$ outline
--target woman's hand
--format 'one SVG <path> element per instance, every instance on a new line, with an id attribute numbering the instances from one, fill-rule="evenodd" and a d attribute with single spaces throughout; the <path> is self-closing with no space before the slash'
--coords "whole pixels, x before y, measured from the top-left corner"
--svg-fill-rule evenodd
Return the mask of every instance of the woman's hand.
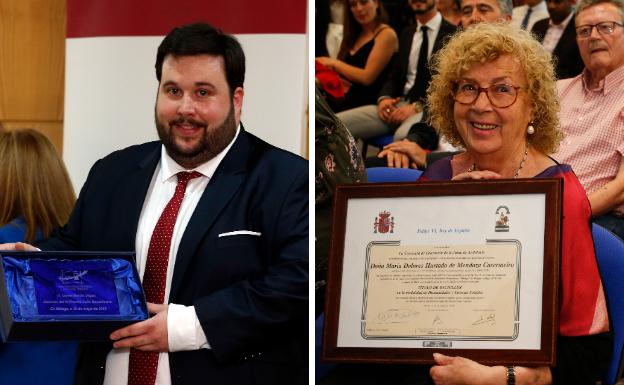
<path id="1" fill-rule="evenodd" d="M 0 244 L 0 250 L 9 251 L 41 251 L 40 249 L 33 246 L 29 244 L 20 242 L 16 242 L 18 243 L 10 243 Z"/>
<path id="2" fill-rule="evenodd" d="M 394 110 L 391 114 L 389 118 L 390 123 L 398 125 L 402 124 L 405 120 L 418 112 L 415 107 L 411 104 L 404 104 Z"/>
<path id="3" fill-rule="evenodd" d="M 387 162 L 387 167 L 394 168 L 410 168 L 410 160 L 407 155 L 400 152 L 396 152 L 388 149 L 384 149 L 376 156 L 379 158 L 386 158 Z M 412 168 L 417 168 L 416 166 Z"/>
<path id="4" fill-rule="evenodd" d="M 452 180 L 468 180 L 473 179 L 471 180 L 492 179 L 501 179 L 502 177 L 501 175 L 495 172 L 486 170 L 480 171 L 469 171 L 458 174 L 453 177 Z"/>
<path id="5" fill-rule="evenodd" d="M 383 150 L 378 154 L 379 158 L 385 157 L 387 153 L 392 152 L 399 153 L 403 154 L 409 158 L 409 163 L 412 168 L 423 168 L 426 163 L 426 152 L 415 142 L 411 141 L 407 139 L 402 139 L 404 140 L 394 142 L 384 146 Z"/>
<path id="6" fill-rule="evenodd" d="M 388 123 L 391 115 L 396 108 L 396 104 L 401 98 L 387 98 L 381 100 L 378 105 L 378 114 L 381 120 Z"/>
<path id="7" fill-rule="evenodd" d="M 433 356 L 436 363 L 430 370 L 431 377 L 436 385 L 493 385 L 498 384 L 502 385 L 506 384 L 506 369 L 502 366 L 497 366 L 491 367 L 483 365 L 469 359 L 461 357 L 451 357 L 438 353 L 434 353 Z"/>
<path id="8" fill-rule="evenodd" d="M 328 57 L 317 57 L 316 60 L 317 61 L 324 65 L 326 67 L 330 69 L 335 70 L 335 67 L 336 59 L 335 59 Z"/>

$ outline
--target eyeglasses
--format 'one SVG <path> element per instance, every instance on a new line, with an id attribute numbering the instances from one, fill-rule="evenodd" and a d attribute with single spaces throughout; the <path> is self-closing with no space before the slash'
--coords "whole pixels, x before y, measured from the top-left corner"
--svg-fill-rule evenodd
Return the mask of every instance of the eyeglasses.
<path id="1" fill-rule="evenodd" d="M 488 99 L 493 106 L 499 108 L 506 108 L 515 103 L 518 95 L 518 90 L 522 89 L 522 87 L 501 83 L 492 85 L 486 88 L 480 87 L 475 83 L 468 81 L 457 81 L 453 83 L 452 94 L 455 101 L 461 104 L 471 104 L 477 100 L 481 92 L 485 92 Z"/>
<path id="2" fill-rule="evenodd" d="M 600 34 L 604 35 L 608 35 L 614 32 L 616 26 L 622 27 L 623 25 L 619 23 L 612 21 L 604 21 L 606 22 L 601 22 L 597 24 L 589 25 L 583 25 L 576 27 L 576 33 L 578 37 L 585 38 L 589 37 L 592 33 L 594 26 Z"/>

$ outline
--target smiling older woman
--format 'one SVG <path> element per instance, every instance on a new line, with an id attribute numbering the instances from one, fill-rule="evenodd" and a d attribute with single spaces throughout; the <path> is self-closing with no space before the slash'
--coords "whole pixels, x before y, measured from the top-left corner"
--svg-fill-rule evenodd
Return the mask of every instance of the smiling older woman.
<path id="1" fill-rule="evenodd" d="M 551 57 L 527 32 L 507 25 L 482 23 L 460 33 L 451 40 L 435 59 L 437 71 L 428 90 L 431 122 L 451 144 L 465 148 L 465 152 L 434 162 L 424 173 L 422 180 L 558 177 L 564 179 L 562 252 L 560 284 L 560 317 L 556 367 L 488 367 L 465 358 L 433 354 L 437 364 L 429 372 L 435 384 L 596 384 L 609 360 L 611 345 L 608 319 L 603 290 L 595 259 L 590 228 L 590 207 L 584 191 L 569 165 L 558 164 L 547 155 L 556 151 L 562 136 L 557 115 L 559 107 Z"/>

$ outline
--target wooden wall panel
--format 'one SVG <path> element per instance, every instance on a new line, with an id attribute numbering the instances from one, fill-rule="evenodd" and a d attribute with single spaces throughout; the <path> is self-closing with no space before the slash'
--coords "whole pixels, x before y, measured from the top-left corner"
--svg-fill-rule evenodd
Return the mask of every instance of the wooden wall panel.
<path id="1" fill-rule="evenodd" d="M 20 128 L 32 128 L 46 135 L 52 142 L 57 150 L 58 154 L 62 156 L 63 128 L 63 122 L 28 121 L 14 121 L 4 120 L 2 123 L 5 130 L 8 131 Z"/>
<path id="2" fill-rule="evenodd" d="M 64 98 L 64 77 L 66 18 L 66 0 L 0 0 L 0 119 L 7 128 L 28 126 L 38 129 L 48 135 L 58 149 L 62 149 L 63 102 Z"/>

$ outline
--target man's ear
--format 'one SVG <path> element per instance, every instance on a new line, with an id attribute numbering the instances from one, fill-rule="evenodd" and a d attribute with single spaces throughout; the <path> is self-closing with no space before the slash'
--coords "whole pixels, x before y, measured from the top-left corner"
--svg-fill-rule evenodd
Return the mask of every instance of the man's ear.
<path id="1" fill-rule="evenodd" d="M 237 122 L 240 122 L 240 117 L 242 110 L 243 101 L 244 95 L 244 89 L 241 87 L 237 87 L 234 91 L 232 97 L 232 101 L 235 113 L 235 118 Z"/>

